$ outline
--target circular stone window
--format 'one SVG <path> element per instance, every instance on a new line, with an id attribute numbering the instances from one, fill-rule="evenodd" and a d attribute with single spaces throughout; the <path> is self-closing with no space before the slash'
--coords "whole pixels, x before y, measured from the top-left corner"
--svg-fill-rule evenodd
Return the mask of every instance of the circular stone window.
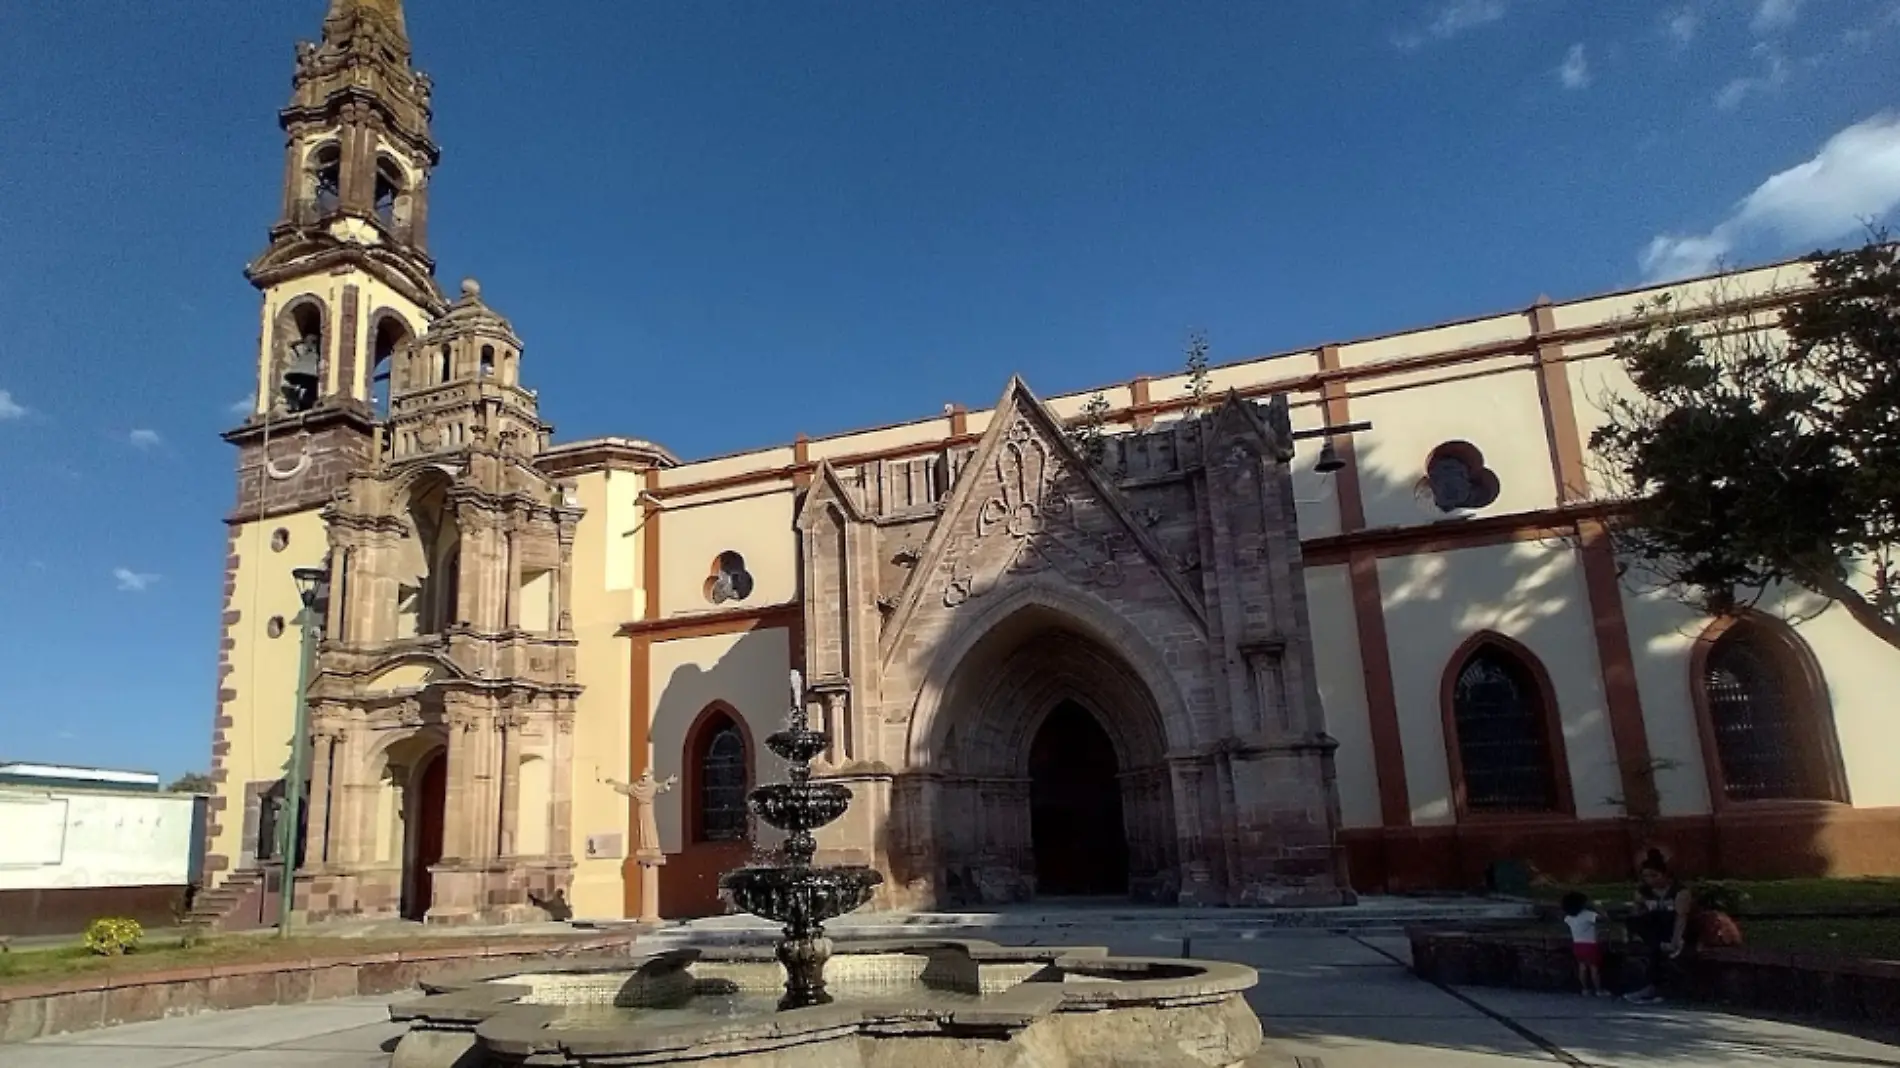
<path id="1" fill-rule="evenodd" d="M 271 549 L 276 552 L 284 551 L 290 543 L 290 535 L 287 529 L 280 527 L 273 531 L 270 541 Z"/>
<path id="2" fill-rule="evenodd" d="M 266 628 L 267 636 L 273 639 L 280 637 L 284 632 L 286 624 L 283 616 L 273 616 L 268 620 Z"/>

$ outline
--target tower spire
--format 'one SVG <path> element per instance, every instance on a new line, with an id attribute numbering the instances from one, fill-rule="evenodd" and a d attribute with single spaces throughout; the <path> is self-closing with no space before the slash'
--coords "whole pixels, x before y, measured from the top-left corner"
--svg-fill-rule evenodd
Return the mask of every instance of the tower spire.
<path id="1" fill-rule="evenodd" d="M 329 12 L 324 21 L 324 36 L 326 41 L 332 41 L 350 34 L 365 21 L 377 24 L 400 39 L 406 54 L 408 42 L 405 18 L 401 0 L 331 0 Z"/>

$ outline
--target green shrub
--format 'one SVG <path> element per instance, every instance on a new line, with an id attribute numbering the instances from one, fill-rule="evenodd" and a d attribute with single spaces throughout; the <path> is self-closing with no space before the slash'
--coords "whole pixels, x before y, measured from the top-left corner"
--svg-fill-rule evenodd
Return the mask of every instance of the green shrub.
<path id="1" fill-rule="evenodd" d="M 1692 894 L 1697 907 L 1705 910 L 1718 911 L 1734 915 L 1748 902 L 1750 895 L 1739 885 L 1724 881 L 1704 881 L 1695 885 Z"/>
<path id="2" fill-rule="evenodd" d="M 94 920 L 88 927 L 84 936 L 84 944 L 87 949 L 96 954 L 108 956 L 120 955 L 135 951 L 143 935 L 143 929 L 137 921 L 127 918 L 108 917 Z"/>

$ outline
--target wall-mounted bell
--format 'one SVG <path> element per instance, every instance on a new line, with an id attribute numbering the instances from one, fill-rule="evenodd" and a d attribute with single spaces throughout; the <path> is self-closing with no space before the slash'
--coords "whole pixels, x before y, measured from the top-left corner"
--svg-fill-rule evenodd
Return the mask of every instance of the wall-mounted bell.
<path id="1" fill-rule="evenodd" d="M 1319 455 L 1314 468 L 1315 472 L 1321 474 L 1334 474 L 1345 467 L 1345 462 L 1338 452 L 1332 437 L 1328 436 L 1323 440 Z"/>

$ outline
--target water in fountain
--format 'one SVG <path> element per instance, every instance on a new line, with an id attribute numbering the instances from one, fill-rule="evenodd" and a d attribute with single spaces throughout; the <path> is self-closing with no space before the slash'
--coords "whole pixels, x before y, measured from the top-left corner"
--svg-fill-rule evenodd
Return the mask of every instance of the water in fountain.
<path id="1" fill-rule="evenodd" d="M 842 817 L 850 804 L 851 794 L 844 784 L 812 781 L 810 762 L 830 745 L 827 733 L 811 729 L 804 705 L 800 675 L 791 672 L 793 702 L 786 728 L 767 737 L 766 745 L 789 764 L 788 781 L 762 785 L 749 794 L 750 809 L 770 826 L 788 832 L 782 850 L 785 864 L 745 866 L 722 875 L 720 885 L 740 909 L 784 925 L 776 954 L 786 973 L 785 990 L 778 1007 L 785 1010 L 829 1003 L 823 972 L 833 946 L 824 933 L 823 923 L 861 907 L 884 878 L 876 869 L 860 866 L 813 866 L 816 842 L 812 832 Z"/>

